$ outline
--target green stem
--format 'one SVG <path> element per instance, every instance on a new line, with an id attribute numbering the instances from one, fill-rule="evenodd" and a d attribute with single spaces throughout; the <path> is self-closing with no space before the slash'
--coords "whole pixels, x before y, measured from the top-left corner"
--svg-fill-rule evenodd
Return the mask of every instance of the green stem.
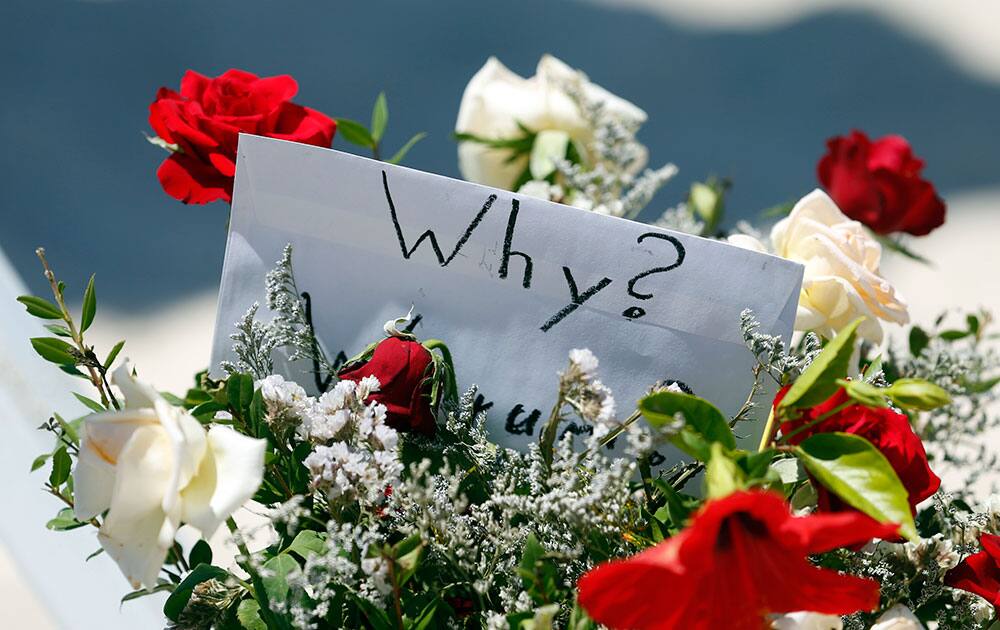
<path id="1" fill-rule="evenodd" d="M 767 447 L 771 441 L 775 429 L 776 417 L 774 406 L 772 406 L 769 413 L 761 440 L 758 448 L 758 452 L 763 452 Z"/>
<path id="2" fill-rule="evenodd" d="M 46 259 L 44 248 L 38 247 L 35 252 L 42 264 L 45 277 L 48 281 L 54 297 L 62 315 L 63 320 L 67 325 L 72 339 L 81 357 L 87 357 L 88 350 L 83 341 L 82 331 L 79 331 L 66 305 L 58 282 Z M 102 404 L 107 407 L 111 404 L 116 409 L 121 409 L 109 385 L 105 391 L 106 380 L 102 369 L 100 373 L 91 365 L 87 365 L 92 385 L 98 390 Z"/>
<path id="3" fill-rule="evenodd" d="M 447 380 L 447 386 L 449 391 L 451 401 L 456 401 L 458 397 L 458 389 L 454 364 L 450 351 L 445 343 L 439 339 L 429 339 L 422 344 L 428 351 L 439 350 L 443 358 L 448 367 Z"/>
<path id="4" fill-rule="evenodd" d="M 240 553 L 245 558 L 245 562 L 240 562 L 239 566 L 245 570 L 251 579 L 252 588 L 251 593 L 259 604 L 259 614 L 269 629 L 276 629 L 281 627 L 274 612 L 271 610 L 267 594 L 260 576 L 253 566 L 250 553 L 238 532 L 238 527 L 233 518 L 229 517 L 226 522 L 229 529 L 234 535 L 233 539 Z"/>
<path id="5" fill-rule="evenodd" d="M 558 427 L 562 419 L 561 411 L 564 403 L 564 393 L 560 392 L 558 399 L 550 413 L 550 415 L 540 436 L 540 451 L 547 471 L 551 470 L 551 466 L 553 459 L 554 442 L 555 442 Z"/>
<path id="6" fill-rule="evenodd" d="M 832 410 L 823 414 L 815 419 L 810 421 L 795 429 L 787 434 L 782 435 L 780 442 L 786 442 L 791 438 L 798 434 L 811 428 L 824 421 L 852 404 L 854 404 L 852 400 L 847 402 L 843 403 Z"/>

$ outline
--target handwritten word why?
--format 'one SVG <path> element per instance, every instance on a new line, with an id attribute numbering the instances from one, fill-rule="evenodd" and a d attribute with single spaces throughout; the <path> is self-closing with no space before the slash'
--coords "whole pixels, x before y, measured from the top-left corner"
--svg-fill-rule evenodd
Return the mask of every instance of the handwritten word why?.
<path id="1" fill-rule="evenodd" d="M 433 229 L 424 231 L 409 247 L 398 218 L 397 210 L 390 191 L 387 174 L 383 169 L 382 174 L 383 187 L 391 218 L 403 258 L 409 260 L 424 242 L 428 242 L 440 265 L 447 268 L 467 243 L 486 215 L 493 207 L 497 199 L 496 193 L 489 195 L 450 252 L 446 256 Z M 615 282 L 611 278 L 605 277 L 581 291 L 570 267 L 561 266 L 569 294 L 569 303 L 540 325 L 540 330 L 547 332 L 589 300 Z M 521 285 L 525 289 L 530 289 L 534 270 L 532 257 L 524 252 L 512 249 L 520 203 L 517 199 L 512 199 L 506 229 L 498 274 L 502 280 L 509 276 L 511 257 L 519 257 L 523 262 L 524 268 Z M 636 287 L 638 282 L 652 275 L 670 271 L 681 266 L 685 258 L 685 249 L 682 243 L 675 237 L 657 232 L 646 232 L 637 237 L 637 245 L 648 239 L 658 239 L 668 242 L 674 250 L 675 259 L 670 264 L 657 266 L 634 275 L 627 282 L 627 294 L 638 300 L 648 300 L 653 298 L 652 292 L 640 292 Z M 625 309 L 622 314 L 627 320 L 635 320 L 645 316 L 646 310 L 636 304 Z"/>

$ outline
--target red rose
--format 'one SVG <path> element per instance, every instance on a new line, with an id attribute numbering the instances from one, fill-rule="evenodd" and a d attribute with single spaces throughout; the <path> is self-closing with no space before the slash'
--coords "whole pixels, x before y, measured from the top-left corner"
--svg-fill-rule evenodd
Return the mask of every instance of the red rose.
<path id="1" fill-rule="evenodd" d="M 429 351 L 417 341 L 392 336 L 383 340 L 376 346 L 370 359 L 359 364 L 349 365 L 338 377 L 356 382 L 367 376 L 375 376 L 379 381 L 380 389 L 368 397 L 373 400 L 387 406 L 387 424 L 400 431 L 414 431 L 433 436 L 436 430 L 435 414 L 431 408 L 428 390 L 429 380 L 432 376 L 432 357 Z"/>
<path id="2" fill-rule="evenodd" d="M 819 514 L 794 518 L 787 503 L 776 493 L 756 490 L 733 493 L 723 498 L 709 501 L 696 513 L 688 527 L 676 535 L 632 557 L 603 563 L 581 577 L 578 583 L 578 601 L 592 619 L 613 629 L 758 630 L 770 626 L 767 615 L 805 610 L 834 615 L 873 610 L 880 604 L 878 582 L 814 566 L 807 556 L 896 534 L 898 525 L 881 524 L 859 513 Z"/>
<path id="3" fill-rule="evenodd" d="M 933 495 L 939 488 L 941 481 L 929 466 L 925 450 L 919 437 L 914 433 L 907 417 L 889 408 L 874 408 L 856 404 L 851 404 L 818 423 L 793 435 L 787 440 L 794 445 L 817 433 L 841 432 L 854 434 L 863 437 L 871 443 L 885 456 L 907 491 L 911 510 L 915 513 L 917 504 Z M 850 400 L 842 387 L 828 400 L 803 412 L 793 420 L 783 422 L 780 427 L 783 434 L 788 435 Z M 840 511 L 852 509 L 822 486 L 818 486 L 818 506 L 825 511 Z M 785 387 L 776 396 L 774 406 L 778 405 L 789 388 Z"/>
<path id="4" fill-rule="evenodd" d="M 982 551 L 966 558 L 958 565 L 947 573 L 944 582 L 949 586 L 973 593 L 991 602 L 995 607 L 1000 606 L 1000 536 L 983 533 L 980 539 Z"/>
<path id="5" fill-rule="evenodd" d="M 291 102 L 298 89 L 296 81 L 288 75 L 262 78 L 244 71 L 232 69 L 213 79 L 190 70 L 182 78 L 180 93 L 161 87 L 150 107 L 149 123 L 162 140 L 179 148 L 159 167 L 157 175 L 166 193 L 186 203 L 203 204 L 220 199 L 231 202 L 238 136 L 242 132 L 326 147 L 330 146 L 337 124 L 324 114 Z"/>
<path id="6" fill-rule="evenodd" d="M 828 152 L 820 161 L 817 168 L 819 181 L 846 215 L 863 223 L 878 233 L 906 232 L 915 235 L 924 235 L 943 224 L 945 217 L 945 205 L 932 184 L 920 176 L 925 162 L 913 155 L 910 145 L 903 137 L 896 135 L 885 136 L 873 142 L 863 132 L 853 131 L 850 136 L 839 136 L 827 140 Z"/>

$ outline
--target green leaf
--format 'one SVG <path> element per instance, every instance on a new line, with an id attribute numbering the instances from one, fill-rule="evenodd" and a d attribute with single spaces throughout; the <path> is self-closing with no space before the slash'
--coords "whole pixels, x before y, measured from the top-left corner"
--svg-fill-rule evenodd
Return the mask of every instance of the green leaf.
<path id="1" fill-rule="evenodd" d="M 427 136 L 427 132 L 419 132 L 410 138 L 388 161 L 390 164 L 399 164 L 412 148 L 421 140 Z"/>
<path id="2" fill-rule="evenodd" d="M 968 314 L 966 317 L 966 321 L 968 326 L 969 331 L 974 335 L 979 333 L 980 329 L 980 320 L 976 315 L 972 314 Z"/>
<path id="3" fill-rule="evenodd" d="M 46 453 L 36 457 L 33 461 L 31 465 L 31 473 L 39 469 L 44 466 L 48 459 L 52 456 L 51 453 Z"/>
<path id="4" fill-rule="evenodd" d="M 58 414 L 53 414 L 53 417 L 57 422 L 67 438 L 74 444 L 79 444 L 79 434 L 77 429 L 82 419 L 75 420 L 71 422 L 67 422 Z"/>
<path id="5" fill-rule="evenodd" d="M 89 281 L 84 294 L 82 308 L 80 331 L 81 333 L 87 330 L 92 323 L 96 314 L 96 296 L 94 284 L 96 276 L 92 275 Z"/>
<path id="6" fill-rule="evenodd" d="M 213 554 L 211 547 L 207 541 L 200 539 L 192 547 L 189 553 L 188 563 L 192 567 L 196 567 L 202 564 L 211 565 Z"/>
<path id="7" fill-rule="evenodd" d="M 110 369 L 114 361 L 118 355 L 125 344 L 125 340 L 121 340 L 112 348 L 103 364 L 106 369 Z"/>
<path id="8" fill-rule="evenodd" d="M 841 330 L 791 386 L 779 405 L 784 409 L 796 407 L 812 407 L 826 400 L 836 392 L 839 386 L 837 380 L 847 375 L 851 356 L 853 352 L 857 329 L 864 318 L 858 318 Z"/>
<path id="9" fill-rule="evenodd" d="M 389 116 L 385 92 L 380 92 L 376 100 L 372 111 L 371 120 L 371 136 L 375 143 L 379 143 L 383 137 L 388 121 Z"/>
<path id="10" fill-rule="evenodd" d="M 49 482 L 52 486 L 57 488 L 64 483 L 69 477 L 72 466 L 72 461 L 65 447 L 61 447 L 55 451 L 52 457 L 52 468 L 49 478 Z"/>
<path id="11" fill-rule="evenodd" d="M 691 185 L 688 198 L 688 206 L 706 225 L 708 232 L 712 232 L 719 223 L 723 213 L 725 186 L 713 179 L 706 183 L 695 182 Z"/>
<path id="12" fill-rule="evenodd" d="M 964 387 L 965 391 L 971 394 L 979 394 L 987 392 L 1000 382 L 1000 376 L 991 378 L 980 381 L 972 381 L 965 379 L 962 380 L 962 386 Z"/>
<path id="13" fill-rule="evenodd" d="M 66 326 L 59 324 L 45 324 L 44 327 L 52 333 L 60 337 L 72 337 L 72 334 Z"/>
<path id="14" fill-rule="evenodd" d="M 409 630 L 426 630 L 432 627 L 438 627 L 431 625 L 433 622 L 438 609 L 442 602 L 441 598 L 439 597 L 430 601 L 413 620 L 412 624 L 408 625 Z"/>
<path id="15" fill-rule="evenodd" d="M 340 136 L 344 138 L 349 143 L 368 148 L 371 148 L 376 144 L 370 133 L 361 123 L 350 119 L 342 118 L 336 118 L 337 130 Z"/>
<path id="16" fill-rule="evenodd" d="M 374 605 L 367 599 L 358 595 L 349 594 L 350 599 L 362 612 L 373 630 L 395 630 L 396 626 L 390 619 L 386 611 Z"/>
<path id="17" fill-rule="evenodd" d="M 312 530 L 301 530 L 283 552 L 293 552 L 300 556 L 303 560 L 307 559 L 310 555 L 316 555 L 324 553 L 326 549 L 326 535 Z"/>
<path id="18" fill-rule="evenodd" d="M 795 447 L 794 452 L 809 473 L 824 486 L 851 506 L 881 522 L 900 524 L 900 535 L 915 541 L 918 537 L 908 501 L 908 493 L 885 456 L 869 442 L 860 436 L 844 433 L 822 433 L 811 436 Z"/>
<path id="19" fill-rule="evenodd" d="M 638 402 L 638 408 L 647 422 L 654 426 L 661 426 L 673 423 L 676 414 L 681 413 L 685 420 L 685 429 L 672 438 L 672 442 L 679 448 L 691 455 L 706 462 L 709 457 L 708 445 L 717 441 L 729 450 L 737 447 L 733 433 L 721 411 L 709 402 L 696 396 L 680 392 L 660 391 L 646 396 Z"/>
<path id="20" fill-rule="evenodd" d="M 721 444 L 714 442 L 711 446 L 711 456 L 706 466 L 705 483 L 708 499 L 715 499 L 724 497 L 744 487 L 745 477 L 734 461 L 727 456 Z"/>
<path id="21" fill-rule="evenodd" d="M 534 571 L 535 563 L 541 560 L 544 555 L 544 550 L 533 533 L 529 533 L 525 541 L 521 559 L 519 565 L 520 569 L 532 572 Z M 526 580 L 525 586 L 529 586 Z"/>
<path id="22" fill-rule="evenodd" d="M 241 413 L 249 407 L 253 399 L 254 393 L 254 385 L 253 378 L 248 374 L 234 374 L 229 377 L 226 386 L 228 404 Z"/>
<path id="23" fill-rule="evenodd" d="M 954 341 L 962 339 L 972 335 L 973 333 L 967 330 L 945 330 L 938 334 L 939 338 L 949 341 Z"/>
<path id="24" fill-rule="evenodd" d="M 77 400 L 79 401 L 94 412 L 99 413 L 106 411 L 106 408 L 98 402 L 94 400 L 75 392 L 73 393 Z"/>
<path id="25" fill-rule="evenodd" d="M 915 326 L 911 328 L 909 335 L 909 349 L 912 356 L 917 358 L 930 343 L 930 337 L 922 328 Z"/>
<path id="26" fill-rule="evenodd" d="M 557 130 L 543 130 L 537 134 L 530 154 L 529 169 L 534 180 L 543 180 L 556 170 L 556 160 L 564 159 L 570 140 L 568 132 Z"/>
<path id="27" fill-rule="evenodd" d="M 104 551 L 103 547 L 100 547 L 85 558 L 85 562 L 89 562 L 92 559 L 104 553 Z"/>
<path id="28" fill-rule="evenodd" d="M 842 386 L 849 397 L 853 400 L 861 404 L 869 407 L 882 408 L 887 406 L 886 398 L 887 390 L 875 386 L 863 381 L 857 380 L 838 379 L 838 384 Z"/>
<path id="29" fill-rule="evenodd" d="M 174 584 L 162 581 L 151 589 L 145 589 L 145 588 L 130 592 L 121 598 L 120 602 L 123 603 L 144 597 L 158 592 L 171 591 L 174 589 Z"/>
<path id="30" fill-rule="evenodd" d="M 60 309 L 56 305 L 45 299 L 34 296 L 26 295 L 15 298 L 25 306 L 28 313 L 36 317 L 44 319 L 63 319 L 63 315 Z"/>
<path id="31" fill-rule="evenodd" d="M 177 621 L 189 601 L 194 589 L 199 584 L 214 579 L 224 579 L 229 575 L 224 569 L 208 564 L 203 564 L 194 568 L 176 587 L 164 603 L 163 612 L 166 617 L 173 621 Z"/>
<path id="32" fill-rule="evenodd" d="M 73 510 L 67 507 L 60 510 L 57 515 L 46 523 L 46 528 L 55 531 L 67 531 L 79 528 L 84 526 L 88 523 L 81 522 L 76 519 Z"/>
<path id="33" fill-rule="evenodd" d="M 405 584 L 416 571 L 418 567 L 423 554 L 424 546 L 423 540 L 418 532 L 399 542 L 393 546 L 393 554 L 395 561 L 401 569 L 399 576 L 399 584 Z"/>
<path id="34" fill-rule="evenodd" d="M 243 599 L 240 603 L 237 609 L 236 615 L 241 627 L 247 630 L 267 630 L 267 626 L 259 615 L 260 607 L 259 603 L 253 599 Z"/>
<path id="35" fill-rule="evenodd" d="M 951 403 L 951 398 L 947 391 L 935 384 L 922 379 L 910 378 L 902 378 L 894 382 L 886 391 L 895 403 L 904 408 L 923 410 L 931 410 Z"/>
<path id="36" fill-rule="evenodd" d="M 270 603 L 280 603 L 285 601 L 291 588 L 286 580 L 289 573 L 298 570 L 299 566 L 295 559 L 291 556 L 286 554 L 279 554 L 266 562 L 263 566 L 265 572 L 261 579 Z"/>
<path id="37" fill-rule="evenodd" d="M 76 364 L 76 359 L 71 345 L 59 339 L 38 337 L 30 339 L 31 345 L 41 357 L 55 364 L 72 366 Z"/>
<path id="38" fill-rule="evenodd" d="M 664 505 L 658 509 L 655 515 L 662 523 L 669 524 L 672 532 L 679 531 L 685 524 L 692 511 L 698 507 L 699 501 L 685 495 L 682 495 L 665 480 L 661 478 L 654 478 L 652 482 L 658 493 L 664 500 Z"/>

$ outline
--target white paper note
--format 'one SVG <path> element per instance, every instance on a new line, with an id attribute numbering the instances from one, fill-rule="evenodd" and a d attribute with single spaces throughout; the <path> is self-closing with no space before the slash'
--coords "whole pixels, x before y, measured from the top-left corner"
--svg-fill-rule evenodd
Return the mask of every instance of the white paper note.
<path id="1" fill-rule="evenodd" d="M 315 329 L 329 356 L 354 354 L 383 336 L 383 323 L 413 309 L 420 319 L 413 331 L 419 339 L 440 338 L 448 344 L 455 359 L 460 390 L 478 384 L 488 414 L 491 437 L 502 444 L 521 447 L 537 438 L 555 398 L 558 371 L 565 369 L 571 348 L 589 348 L 600 360 L 599 378 L 613 390 L 622 419 L 656 380 L 678 380 L 731 415 L 738 410 L 750 389 L 754 360 L 742 343 L 739 312 L 751 307 L 767 333 L 790 337 L 803 268 L 789 261 L 705 239 L 325 149 L 243 134 L 240 139 L 232 214 L 220 294 L 212 364 L 232 358 L 230 334 L 251 303 L 262 303 L 261 319 L 271 318 L 263 307 L 264 277 L 290 242 L 298 289 L 310 293 Z M 275 362 L 278 370 L 314 391 L 311 364 Z M 736 431 L 749 444 L 762 430 L 760 424 L 742 424 Z"/>

